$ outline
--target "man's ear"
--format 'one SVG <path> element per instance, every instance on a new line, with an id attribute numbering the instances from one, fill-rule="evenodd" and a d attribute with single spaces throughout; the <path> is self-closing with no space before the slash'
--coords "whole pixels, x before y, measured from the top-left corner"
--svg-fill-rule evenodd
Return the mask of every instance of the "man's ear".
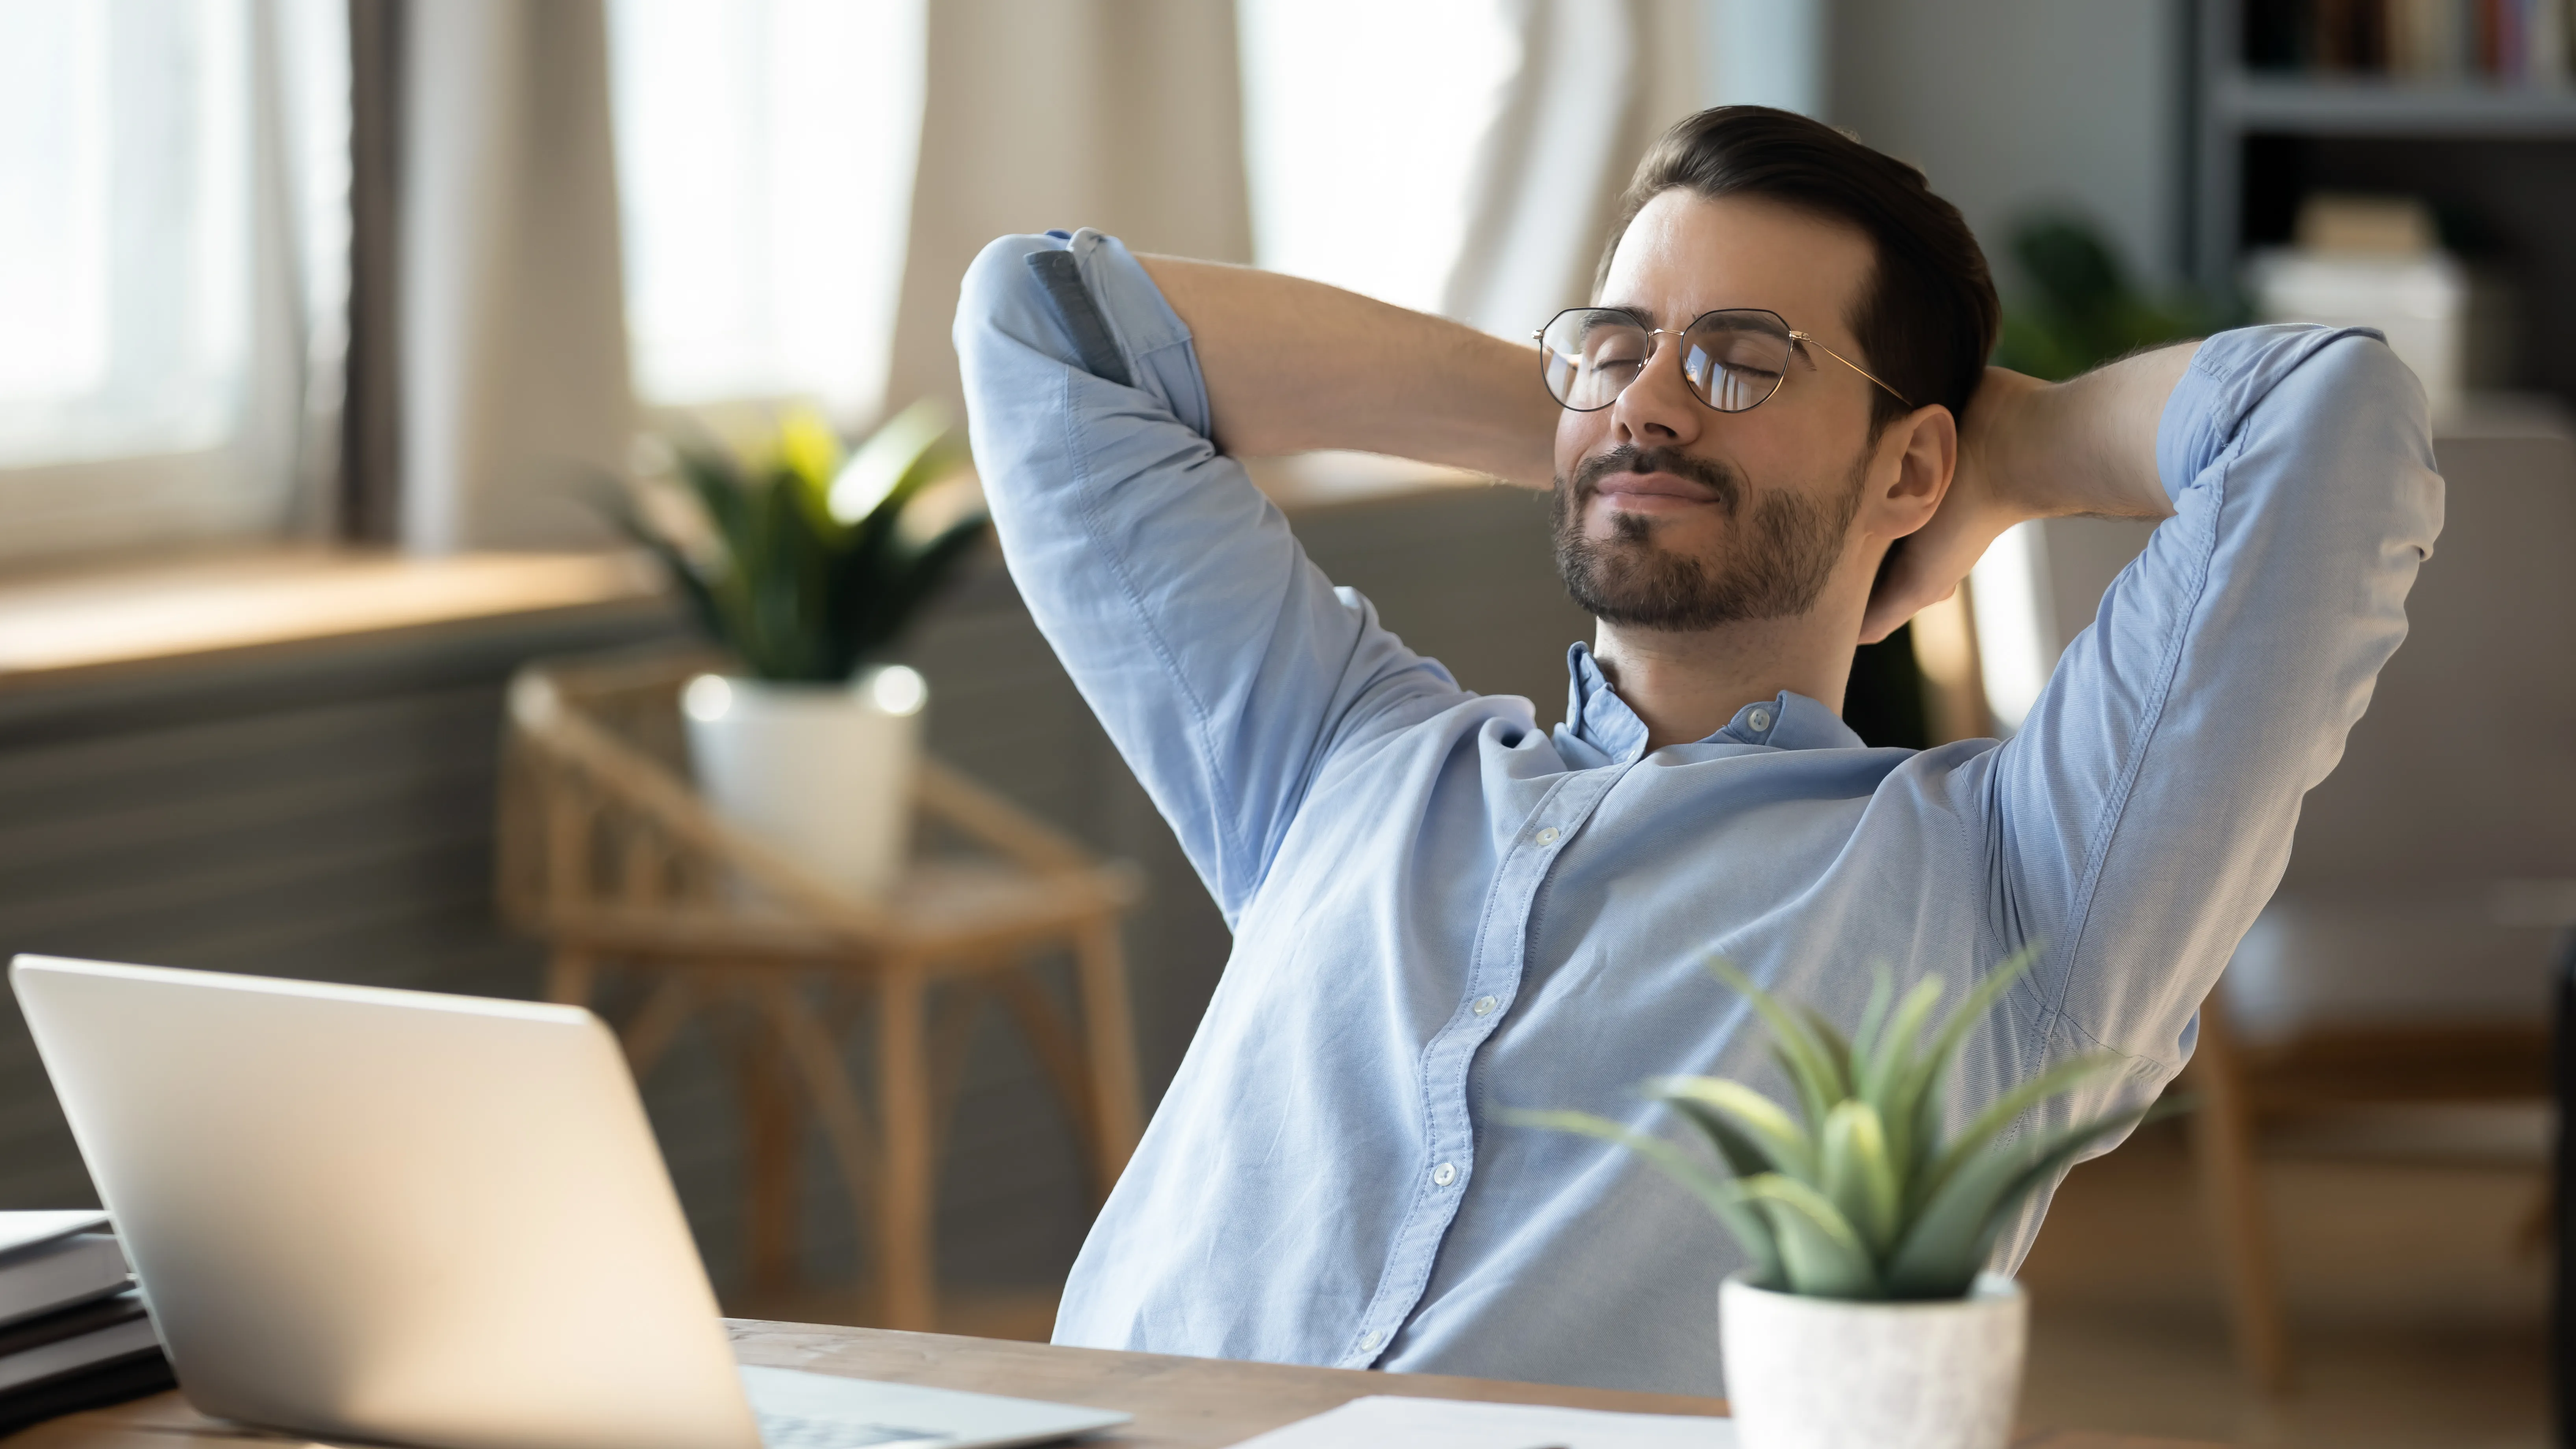
<path id="1" fill-rule="evenodd" d="M 1926 405 L 1890 423 L 1881 435 L 1872 466 L 1869 505 L 1878 516 L 1877 532 L 1892 540 L 1921 529 L 1935 515 L 1952 482 L 1958 454 L 1958 432 L 1955 418 L 1946 406 Z"/>

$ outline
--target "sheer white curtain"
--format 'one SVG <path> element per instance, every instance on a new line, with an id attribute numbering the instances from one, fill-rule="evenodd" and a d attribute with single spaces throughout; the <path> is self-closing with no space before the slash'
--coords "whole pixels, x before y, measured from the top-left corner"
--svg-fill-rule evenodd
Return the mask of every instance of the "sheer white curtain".
<path id="1" fill-rule="evenodd" d="M 983 247 L 999 234 L 1091 225 L 1141 250 L 1236 262 L 1253 260 L 1245 200 L 1236 25 L 1232 5 L 1202 0 L 940 0 L 929 8 L 926 47 L 929 78 L 889 391 L 891 401 L 963 399 L 951 337 L 963 271 Z"/>
<path id="2" fill-rule="evenodd" d="M 1645 42 L 1639 5 L 1585 0 L 1509 0 L 1505 7 L 1519 55 L 1499 113 L 1485 129 L 1469 202 L 1468 237 L 1450 271 L 1440 310 L 1482 329 L 1519 338 L 1562 307 L 1585 301 L 1609 208 L 1648 139 L 1630 134 L 1644 88 L 1641 47 Z"/>
<path id="3" fill-rule="evenodd" d="M 1238 0 L 1248 170 L 1258 262 L 1519 337 L 1561 307 L 1583 301 L 1609 207 L 1653 133 L 1698 104 L 1700 29 L 1697 0 Z"/>
<path id="4" fill-rule="evenodd" d="M 634 425 L 621 301 L 606 29 L 598 0 L 424 0 L 403 7 L 400 237 L 401 541 L 413 552 L 596 545 L 614 537 L 585 492 L 626 465 Z"/>
<path id="5" fill-rule="evenodd" d="M 0 558 L 285 530 L 312 496 L 300 483 L 329 457 L 347 269 L 347 78 L 345 11 L 337 0 L 0 0 L 0 340 Z"/>
<path id="6" fill-rule="evenodd" d="M 1238 0 L 1247 172 L 1257 261 L 1265 267 L 1315 278 L 1415 309 L 1438 310 L 1467 235 L 1478 152 L 1504 105 L 1524 56 L 1510 0 Z"/>
<path id="7" fill-rule="evenodd" d="M 626 312 L 638 398 L 657 406 L 795 398 L 817 401 L 841 424 L 860 425 L 882 410 L 923 117 L 925 0 L 612 0 L 609 12 L 618 172 L 625 245 Z"/>

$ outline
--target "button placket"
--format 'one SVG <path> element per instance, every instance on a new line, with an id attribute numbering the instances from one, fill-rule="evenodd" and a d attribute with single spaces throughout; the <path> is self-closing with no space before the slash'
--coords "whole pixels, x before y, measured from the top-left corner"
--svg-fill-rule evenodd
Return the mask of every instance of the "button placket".
<path id="1" fill-rule="evenodd" d="M 1433 1160 L 1397 1233 L 1377 1288 L 1361 1315 L 1363 1321 L 1399 1322 L 1413 1311 L 1428 1283 L 1432 1263 L 1465 1195 L 1457 1188 L 1472 1167 L 1473 1129 L 1465 1085 L 1474 1053 L 1490 1035 L 1490 1017 L 1500 1009 L 1505 992 L 1478 991 L 1467 1018 L 1456 1019 L 1433 1039 L 1425 1072 L 1425 1115 L 1431 1128 L 1425 1145 Z M 1468 985 L 1515 988 L 1526 963 L 1528 922 L 1539 890 L 1556 858 L 1550 847 L 1587 820 L 1635 760 L 1569 780 L 1538 806 L 1556 820 L 1527 833 L 1503 859 L 1502 876 L 1478 932 Z M 1360 1338 L 1343 1362 L 1352 1367 L 1367 1367 L 1387 1340 L 1374 1328 Z"/>

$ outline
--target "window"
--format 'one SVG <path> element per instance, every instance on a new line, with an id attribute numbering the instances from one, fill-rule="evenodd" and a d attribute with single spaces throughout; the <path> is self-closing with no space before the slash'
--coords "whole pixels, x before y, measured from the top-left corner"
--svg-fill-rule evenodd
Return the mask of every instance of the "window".
<path id="1" fill-rule="evenodd" d="M 327 372 L 336 331 L 307 329 L 306 318 L 337 317 L 345 290 L 347 82 L 344 11 L 327 0 L 97 0 L 0 0 L 0 258 L 0 558 L 206 536 L 271 533 L 283 528 L 297 500 L 309 381 Z"/>
<path id="2" fill-rule="evenodd" d="M 1987 701 L 1999 731 L 2007 736 L 2018 730 L 2046 685 L 2061 650 L 2051 604 L 2045 533 L 2041 521 L 2029 520 L 2010 528 L 1997 538 L 1974 568 L 1969 588 Z"/>
<path id="3" fill-rule="evenodd" d="M 680 406 L 744 400 L 813 399 L 847 427 L 882 409 L 907 232 L 926 69 L 923 0 L 611 0 L 610 33 L 630 343 L 637 394 L 647 405 Z"/>
<path id="4" fill-rule="evenodd" d="M 1478 152 L 1521 64 L 1519 31 L 1499 0 L 1238 0 L 1238 27 L 1244 97 L 1247 168 L 1258 265 L 1336 284 L 1403 306 L 1438 311 L 1464 243 Z"/>

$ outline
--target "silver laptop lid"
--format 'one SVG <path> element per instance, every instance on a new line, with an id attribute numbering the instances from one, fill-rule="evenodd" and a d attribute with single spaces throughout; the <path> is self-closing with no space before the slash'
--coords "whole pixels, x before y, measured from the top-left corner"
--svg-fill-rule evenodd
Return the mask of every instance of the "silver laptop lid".
<path id="1" fill-rule="evenodd" d="M 590 1013 L 574 1008 L 19 955 L 11 980 L 91 1174 L 117 1226 L 185 1391 L 208 1414 L 305 1433 L 482 1449 L 754 1449 L 760 1441 L 711 1292 L 615 1037 Z"/>

